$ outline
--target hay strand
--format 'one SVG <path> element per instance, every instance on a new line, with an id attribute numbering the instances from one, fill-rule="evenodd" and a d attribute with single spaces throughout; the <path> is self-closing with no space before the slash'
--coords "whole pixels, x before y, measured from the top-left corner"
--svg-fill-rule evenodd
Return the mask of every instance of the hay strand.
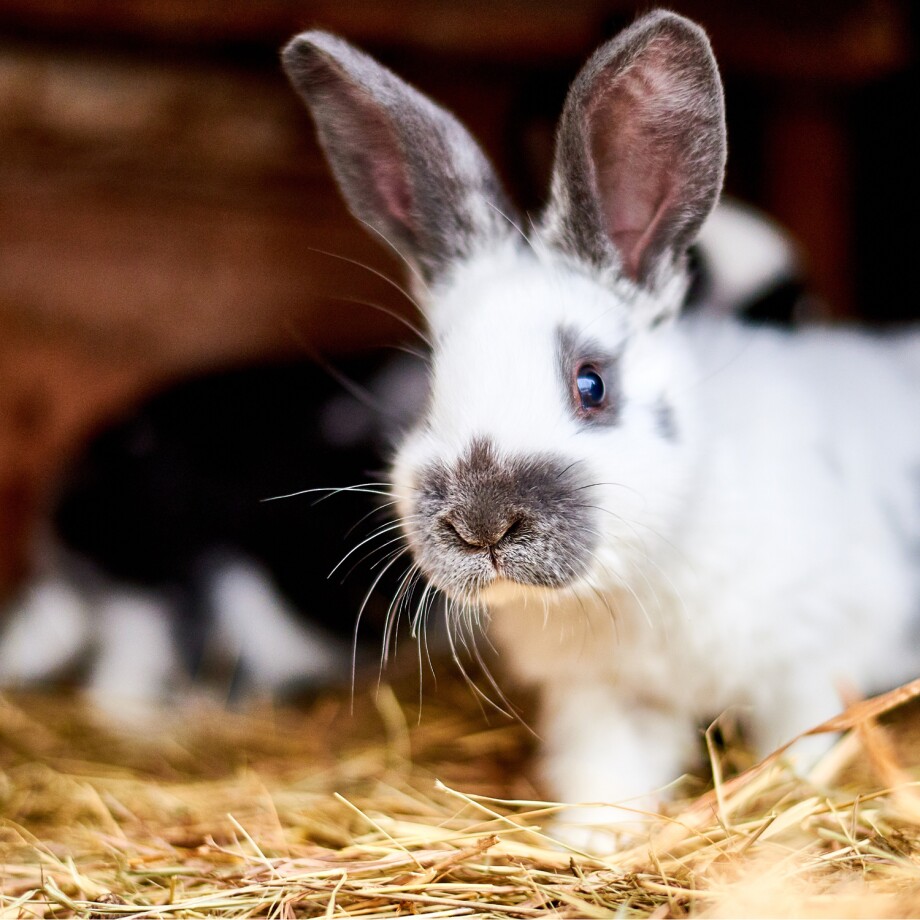
<path id="1" fill-rule="evenodd" d="M 163 730 L 113 734 L 74 698 L 0 697 L 0 917 L 196 918 L 201 917 L 448 918 L 767 916 L 902 916 L 920 913 L 920 800 L 912 713 L 902 716 L 895 732 L 877 720 L 920 694 L 919 680 L 884 696 L 851 704 L 844 714 L 812 730 L 848 732 L 810 778 L 796 776 L 779 752 L 735 776 L 723 776 L 723 753 L 708 739 L 716 786 L 700 796 L 675 802 L 667 814 L 650 820 L 649 837 L 601 858 L 569 850 L 552 839 L 552 817 L 565 806 L 543 801 L 528 777 L 529 735 L 513 723 L 488 727 L 474 702 L 458 690 L 427 701 L 422 716 L 392 688 L 357 696 L 354 718 L 347 695 L 323 697 L 304 709 L 263 709 L 243 715 L 206 709 Z"/>

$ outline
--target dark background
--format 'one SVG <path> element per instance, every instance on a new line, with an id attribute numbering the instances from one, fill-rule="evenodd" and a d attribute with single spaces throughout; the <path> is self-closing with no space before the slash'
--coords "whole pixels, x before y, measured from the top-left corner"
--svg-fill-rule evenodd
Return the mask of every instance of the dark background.
<path id="1" fill-rule="evenodd" d="M 398 268 L 348 219 L 314 144 L 310 122 L 278 69 L 277 49 L 297 30 L 317 26 L 339 32 L 369 50 L 460 116 L 481 140 L 522 206 L 536 207 L 544 194 L 554 126 L 567 84 L 591 50 L 649 6 L 622 2 L 514 0 L 372 2 L 368 0 L 236 0 L 0 0 L 0 592 L 14 584 L 26 567 L 30 539 L 62 464 L 98 421 L 156 385 L 201 367 L 277 354 L 343 351 L 399 338 L 401 328 L 384 313 L 346 301 L 369 300 L 408 313 L 398 294 L 371 273 L 325 253 L 352 258 L 398 276 Z M 890 322 L 920 317 L 915 278 L 918 149 L 917 14 L 909 0 L 745 3 L 703 0 L 669 4 L 708 28 L 726 80 L 730 139 L 728 189 L 779 216 L 798 239 L 818 301 L 817 318 Z"/>

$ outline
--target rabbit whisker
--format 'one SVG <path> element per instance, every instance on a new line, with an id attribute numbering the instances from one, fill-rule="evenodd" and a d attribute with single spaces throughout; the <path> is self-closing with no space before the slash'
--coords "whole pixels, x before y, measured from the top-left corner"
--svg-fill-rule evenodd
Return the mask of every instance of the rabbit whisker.
<path id="1" fill-rule="evenodd" d="M 362 619 L 368 603 L 378 585 L 389 569 L 408 551 L 408 546 L 392 558 L 377 576 L 365 594 L 357 615 L 353 631 L 351 674 L 351 710 L 354 711 L 354 704 L 357 669 L 358 636 Z"/>
<path id="2" fill-rule="evenodd" d="M 390 484 L 382 482 L 339 487 L 321 487 L 311 488 L 264 498 L 259 501 L 263 503 L 296 497 L 309 494 L 326 493 L 316 504 L 330 497 L 339 494 L 356 492 L 366 494 L 381 495 L 388 498 L 393 497 L 394 492 L 368 488 L 374 486 L 386 486 Z"/>
<path id="3" fill-rule="evenodd" d="M 314 247 L 307 247 L 307 250 L 322 255 L 344 262 L 363 269 L 382 280 L 404 296 L 420 313 L 424 313 L 423 309 L 407 290 L 403 286 L 383 272 L 367 264 L 353 258 Z"/>
<path id="4" fill-rule="evenodd" d="M 392 309 L 384 305 L 364 299 L 340 296 L 333 299 L 340 302 L 369 308 L 389 317 L 407 329 L 432 351 L 434 350 L 434 344 L 426 332 L 398 311 Z M 425 363 L 431 364 L 430 360 Z"/>
<path id="5" fill-rule="evenodd" d="M 411 586 L 419 575 L 418 563 L 412 562 L 400 578 L 399 584 L 388 606 L 384 622 L 384 631 L 380 667 L 378 677 L 378 682 L 382 680 L 382 672 L 388 663 L 396 648 L 396 634 L 404 599 L 411 591 Z"/>
<path id="6" fill-rule="evenodd" d="M 358 222 L 375 234 L 398 256 L 403 263 L 412 273 L 430 296 L 431 292 L 429 287 L 415 265 L 389 237 L 371 223 L 357 216 Z"/>
<path id="7" fill-rule="evenodd" d="M 483 196 L 483 199 L 487 206 L 497 213 L 502 218 L 518 233 L 530 249 L 534 248 L 532 241 L 518 223 L 494 202 L 488 198 Z"/>
<path id="8" fill-rule="evenodd" d="M 498 702 L 482 690 L 476 682 L 469 674 L 463 663 L 455 639 L 460 638 L 462 646 L 468 653 L 472 654 L 467 636 L 472 639 L 475 633 L 474 608 L 470 601 L 465 600 L 460 603 L 459 613 L 455 612 L 457 608 L 452 605 L 452 615 L 448 621 L 448 641 L 453 661 L 467 684 L 480 704 L 484 704 L 510 719 L 515 719 L 514 710 L 510 711 L 502 705 L 501 696 Z M 455 627 L 466 627 L 457 633 L 451 628 L 451 624 Z M 484 708 L 482 713 L 486 715 Z"/>
<path id="9" fill-rule="evenodd" d="M 335 573 L 352 555 L 370 542 L 388 533 L 401 528 L 402 524 L 398 522 L 388 524 L 372 533 L 349 550 L 342 557 L 330 571 L 327 575 L 327 580 L 331 578 Z M 381 547 L 377 547 L 373 552 L 378 551 L 386 546 L 403 539 L 402 534 L 395 539 L 385 542 Z M 361 561 L 368 557 L 364 556 Z"/>
<path id="10" fill-rule="evenodd" d="M 373 516 L 382 512 L 398 503 L 398 499 L 393 499 L 375 507 L 358 519 L 344 534 L 344 538 L 347 539 L 360 525 Z"/>

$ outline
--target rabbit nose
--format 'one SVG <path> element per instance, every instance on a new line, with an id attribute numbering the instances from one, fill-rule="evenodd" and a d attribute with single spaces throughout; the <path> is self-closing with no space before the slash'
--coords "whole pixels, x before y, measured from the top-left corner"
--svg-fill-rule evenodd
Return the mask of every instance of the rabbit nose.
<path id="1" fill-rule="evenodd" d="M 488 518 L 476 517 L 472 519 L 460 513 L 453 513 L 443 519 L 444 525 L 461 544 L 472 549 L 490 549 L 511 536 L 518 530 L 521 524 L 521 518 L 514 514 L 489 516 Z"/>

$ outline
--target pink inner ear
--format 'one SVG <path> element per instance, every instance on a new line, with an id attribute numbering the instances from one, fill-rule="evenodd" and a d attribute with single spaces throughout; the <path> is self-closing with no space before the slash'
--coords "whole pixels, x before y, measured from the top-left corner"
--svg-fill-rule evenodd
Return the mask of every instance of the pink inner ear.
<path id="1" fill-rule="evenodd" d="M 677 203 L 679 173 L 685 165 L 673 122 L 675 111 L 671 106 L 674 89 L 666 58 L 669 43 L 660 39 L 649 46 L 643 60 L 625 71 L 595 98 L 587 113 L 589 142 L 598 199 L 606 232 L 621 258 L 624 271 L 634 280 L 639 280 L 646 269 L 645 258 Z M 655 50 L 663 53 L 661 62 L 656 59 Z"/>
<path id="2" fill-rule="evenodd" d="M 645 254 L 658 232 L 665 215 L 670 209 L 674 195 L 672 190 L 668 188 L 650 218 L 646 219 L 644 227 L 641 223 L 632 226 L 619 224 L 614 215 L 606 214 L 608 232 L 623 260 L 624 270 L 632 280 L 639 280 L 643 272 L 643 262 Z M 654 201 L 650 204 L 654 208 Z"/>
<path id="3" fill-rule="evenodd" d="M 369 152 L 372 159 L 371 176 L 385 209 L 392 219 L 410 229 L 414 227 L 414 218 L 412 212 L 412 197 L 405 172 L 401 163 L 389 158 L 380 150 Z"/>
<path id="4" fill-rule="evenodd" d="M 350 99 L 350 106 L 342 110 L 343 142 L 352 145 L 356 158 L 363 160 L 369 183 L 388 219 L 412 232 L 415 228 L 413 209 L 413 199 L 404 152 L 394 129 L 376 101 L 362 88 L 343 79 L 339 85 L 343 98 Z"/>

